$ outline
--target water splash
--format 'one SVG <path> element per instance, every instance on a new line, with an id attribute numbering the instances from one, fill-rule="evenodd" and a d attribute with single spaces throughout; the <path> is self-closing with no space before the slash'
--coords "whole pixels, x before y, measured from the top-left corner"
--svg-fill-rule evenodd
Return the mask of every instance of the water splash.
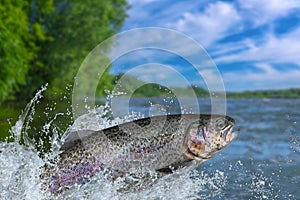
<path id="1" fill-rule="evenodd" d="M 41 193 L 40 186 L 40 181 L 39 176 L 40 172 L 40 168 L 43 164 L 42 160 L 37 153 L 20 144 L 16 142 L 7 143 L 3 141 L 0 145 L 0 199 L 43 199 L 44 195 Z"/>
<path id="2" fill-rule="evenodd" d="M 34 149 L 34 143 L 27 134 L 28 129 L 30 129 L 29 123 L 34 120 L 33 117 L 35 113 L 35 104 L 39 103 L 39 100 L 44 97 L 43 96 L 42 94 L 47 88 L 48 84 L 44 84 L 46 85 L 41 87 L 43 88 L 40 89 L 26 106 L 23 112 L 20 116 L 19 119 L 14 126 L 12 126 L 10 130 L 11 138 L 13 138 L 17 143 L 21 142 L 22 138 L 24 140 L 24 144 L 29 147 L 33 149 Z M 25 123 L 25 127 L 24 125 Z"/>
<path id="3" fill-rule="evenodd" d="M 30 122 L 34 121 L 35 117 L 34 106 L 39 102 L 42 97 L 42 93 L 47 89 L 45 85 L 27 105 L 19 119 L 10 131 L 15 142 L 8 143 L 6 142 L 0 142 L 0 199 L 146 199 L 224 199 L 228 198 L 233 199 L 249 198 L 260 199 L 278 199 L 282 197 L 286 197 L 291 199 L 295 198 L 292 194 L 286 193 L 283 195 L 279 196 L 276 180 L 267 175 L 256 166 L 256 170 L 247 168 L 250 164 L 243 161 L 238 161 L 231 166 L 226 162 L 214 169 L 211 165 L 201 167 L 197 170 L 181 174 L 174 174 L 166 176 L 154 182 L 152 186 L 137 192 L 123 193 L 118 192 L 119 188 L 124 187 L 124 181 L 109 182 L 104 173 L 99 173 L 92 177 L 90 181 L 83 185 L 75 185 L 63 193 L 58 195 L 54 195 L 41 189 L 40 175 L 43 171 L 42 165 L 57 157 L 60 152 L 60 147 L 68 132 L 76 130 L 98 130 L 126 122 L 143 117 L 141 113 L 133 112 L 123 117 L 114 118 L 110 106 L 110 99 L 116 96 L 108 96 L 104 105 L 88 109 L 88 113 L 77 118 L 65 133 L 53 124 L 65 113 L 60 113 L 51 118 L 46 119 L 43 127 L 37 132 L 52 133 L 50 139 L 51 149 L 42 159 L 33 144 L 33 142 L 28 136 L 28 131 L 30 128 Z M 23 137 L 25 145 L 19 145 Z M 43 140 L 41 140 L 39 145 L 43 145 Z M 274 176 L 281 176 L 277 172 Z"/>

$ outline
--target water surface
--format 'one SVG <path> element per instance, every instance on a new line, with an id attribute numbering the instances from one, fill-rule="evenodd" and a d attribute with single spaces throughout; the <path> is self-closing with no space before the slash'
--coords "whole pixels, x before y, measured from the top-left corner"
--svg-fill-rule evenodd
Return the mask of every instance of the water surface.
<path id="1" fill-rule="evenodd" d="M 64 199 L 138 199 L 142 198 L 153 199 L 300 199 L 300 136 L 299 132 L 300 124 L 300 99 L 227 99 L 227 114 L 236 120 L 236 124 L 241 130 L 238 139 L 216 156 L 202 165 L 196 170 L 186 174 L 167 177 L 157 182 L 153 187 L 137 193 L 120 195 L 115 191 L 118 186 L 102 180 L 101 175 L 95 176 L 89 183 L 79 187 L 75 187 L 60 196 L 53 196 L 41 192 L 39 176 L 46 157 L 58 153 L 56 149 L 59 136 L 61 136 L 72 121 L 68 104 L 55 105 L 51 102 L 43 102 L 29 111 L 24 123 L 22 131 L 30 137 L 38 138 L 42 141 L 39 146 L 48 146 L 45 151 L 51 150 L 42 160 L 40 151 L 35 150 L 41 148 L 30 141 L 25 141 L 26 145 L 19 145 L 15 142 L 8 143 L 0 142 L 0 199 L 47 199 L 51 198 Z M 130 100 L 129 106 L 120 98 L 115 115 L 118 119 L 105 118 L 109 110 L 103 106 L 78 120 L 79 125 L 88 128 L 102 128 L 112 123 L 119 123 L 139 117 L 159 114 L 178 113 L 182 111 L 182 106 L 175 99 L 151 98 L 134 98 Z M 17 119 L 16 115 L 21 114 L 20 108 L 8 107 L 9 111 L 4 112 L 5 105 L 2 105 L 1 114 L 0 135 L 3 137 L 9 135 L 6 118 L 11 118 L 13 126 Z M 210 99 L 198 99 L 201 113 L 210 113 Z M 192 112 L 197 106 L 194 100 L 185 98 L 185 112 Z M 48 135 L 54 135 L 46 142 Z M 16 141 L 16 137 L 11 139 Z"/>

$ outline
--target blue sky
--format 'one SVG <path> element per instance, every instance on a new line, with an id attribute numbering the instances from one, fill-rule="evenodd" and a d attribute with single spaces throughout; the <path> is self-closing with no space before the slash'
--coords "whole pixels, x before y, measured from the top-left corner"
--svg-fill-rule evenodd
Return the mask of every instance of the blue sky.
<path id="1" fill-rule="evenodd" d="M 168 0 L 128 0 L 131 7 L 128 13 L 129 17 L 126 21 L 122 31 L 128 30 L 133 28 L 152 27 L 161 27 L 173 29 L 183 33 L 194 39 L 203 46 L 216 64 L 222 76 L 227 91 L 236 91 L 266 89 L 300 88 L 300 0 L 243 0 L 223 1 L 203 0 L 199 1 L 185 0 L 180 1 Z M 181 60 L 175 58 L 172 64 L 177 64 L 177 69 L 184 70 L 185 65 L 180 66 Z M 192 82 L 194 78 L 192 69 L 184 75 Z M 130 66 L 123 65 L 122 69 L 111 71 L 118 72 L 129 70 Z M 164 77 L 167 83 L 176 85 L 176 81 Z"/>

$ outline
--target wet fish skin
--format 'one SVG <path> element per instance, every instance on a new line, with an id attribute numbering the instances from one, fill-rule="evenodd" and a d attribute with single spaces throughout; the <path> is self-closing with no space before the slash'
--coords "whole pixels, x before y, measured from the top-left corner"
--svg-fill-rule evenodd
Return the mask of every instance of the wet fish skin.
<path id="1" fill-rule="evenodd" d="M 61 149 L 63 151 L 56 165 L 55 169 L 46 170 L 47 176 L 47 187 L 51 192 L 56 193 L 62 192 L 76 183 L 83 184 L 89 181 L 89 177 L 100 171 L 107 170 L 111 173 L 112 179 L 128 175 L 133 175 L 141 179 L 150 174 L 146 172 L 156 172 L 157 178 L 185 167 L 192 169 L 209 159 L 229 144 L 237 137 L 237 133 L 231 132 L 235 121 L 228 116 L 214 115 L 207 115 L 185 114 L 183 115 L 175 115 L 159 116 L 141 119 L 116 126 L 99 131 L 79 131 L 70 133 Z"/>

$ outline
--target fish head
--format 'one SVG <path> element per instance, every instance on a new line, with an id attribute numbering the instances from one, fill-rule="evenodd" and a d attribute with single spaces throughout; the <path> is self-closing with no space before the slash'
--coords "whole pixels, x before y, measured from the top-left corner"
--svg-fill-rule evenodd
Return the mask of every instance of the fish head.
<path id="1" fill-rule="evenodd" d="M 237 138 L 239 131 L 233 132 L 233 127 L 235 122 L 232 118 L 227 116 L 209 115 L 201 116 L 200 115 L 200 119 L 196 121 L 190 123 L 184 136 L 184 145 L 185 155 L 189 158 L 196 160 L 203 161 L 208 159 L 212 157 L 221 150 L 227 146 L 233 141 Z"/>

